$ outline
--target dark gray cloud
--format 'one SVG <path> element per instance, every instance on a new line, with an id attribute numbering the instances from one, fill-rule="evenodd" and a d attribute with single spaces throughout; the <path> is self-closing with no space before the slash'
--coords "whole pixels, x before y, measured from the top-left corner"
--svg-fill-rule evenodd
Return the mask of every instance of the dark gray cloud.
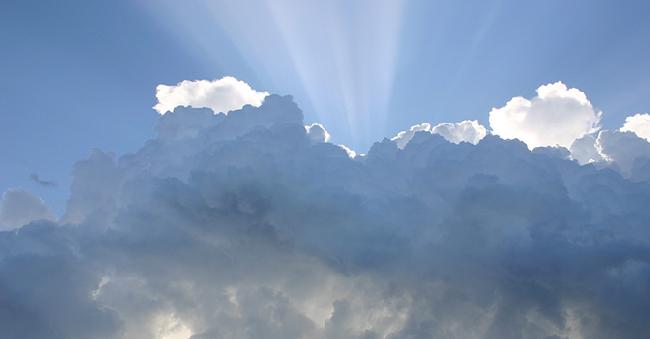
<path id="1" fill-rule="evenodd" d="M 0 235 L 0 337 L 13 338 L 461 338 L 528 339 L 557 338 L 645 338 L 650 331 L 650 182 L 620 174 L 616 167 L 601 168 L 569 161 L 567 151 L 550 149 L 529 150 L 524 143 L 488 135 L 477 144 L 447 142 L 441 135 L 417 131 L 404 146 L 388 139 L 376 143 L 365 156 L 350 158 L 344 149 L 325 141 L 323 127 L 306 130 L 302 114 L 290 98 L 270 95 L 259 108 L 247 106 L 226 116 L 186 107 L 160 117 L 157 138 L 148 142 L 136 153 L 119 157 L 98 150 L 75 166 L 70 200 L 64 217 L 58 223 L 38 221 Z"/>
<path id="2" fill-rule="evenodd" d="M 49 187 L 55 186 L 57 185 L 56 182 L 52 181 L 45 180 L 41 179 L 39 175 L 35 173 L 31 173 L 29 177 L 30 180 L 42 186 Z"/>

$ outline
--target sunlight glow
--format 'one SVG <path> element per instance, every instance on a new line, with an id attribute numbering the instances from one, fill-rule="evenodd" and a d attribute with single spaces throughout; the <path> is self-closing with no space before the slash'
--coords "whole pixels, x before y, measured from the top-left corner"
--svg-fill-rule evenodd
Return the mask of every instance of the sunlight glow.
<path id="1" fill-rule="evenodd" d="M 292 93 L 309 102 L 300 105 L 308 110 L 312 110 L 325 125 L 346 133 L 351 141 L 371 140 L 374 132 L 384 129 L 394 76 L 403 5 L 403 0 L 366 0 L 351 2 L 340 0 L 316 3 L 291 0 L 269 0 L 264 4 L 247 0 L 233 2 L 203 1 L 205 10 L 198 14 L 196 8 L 189 9 L 172 2 L 151 2 L 150 9 L 175 29 L 174 33 L 212 62 L 229 63 L 223 56 L 223 46 L 215 45 L 212 36 L 226 33 L 241 56 L 240 62 L 245 62 L 263 82 L 263 88 L 279 93 Z M 287 78 L 301 88 L 286 88 Z M 239 78 L 250 83 L 252 79 Z"/>

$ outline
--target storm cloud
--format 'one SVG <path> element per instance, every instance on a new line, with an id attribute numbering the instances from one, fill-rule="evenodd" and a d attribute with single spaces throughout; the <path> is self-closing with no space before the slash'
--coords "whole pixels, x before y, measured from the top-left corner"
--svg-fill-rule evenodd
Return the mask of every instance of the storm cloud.
<path id="1" fill-rule="evenodd" d="M 301 111 L 289 96 L 268 95 L 259 108 L 249 105 L 224 115 L 206 109 L 178 108 L 160 117 L 156 136 L 135 153 L 119 156 L 98 150 L 75 166 L 69 202 L 64 216 L 57 221 L 28 218 L 24 226 L 0 234 L 0 338 L 471 338 L 515 339 L 570 338 L 645 338 L 650 331 L 650 182 L 632 172 L 650 153 L 637 153 L 630 168 L 616 165 L 622 156 L 579 163 L 564 149 L 530 151 L 525 143 L 487 134 L 477 122 L 443 125 L 446 132 L 432 133 L 431 125 L 410 129 L 408 138 L 376 142 L 366 154 L 350 157 L 344 148 L 327 142 L 330 136 L 321 124 L 306 125 Z M 616 138 L 602 134 L 586 142 L 598 154 L 615 153 Z M 572 137 L 587 134 L 597 119 L 590 107 L 580 104 L 591 117 Z M 611 132 L 638 143 L 646 141 L 630 133 Z M 567 143 L 556 139 L 536 143 Z M 560 101 L 572 105 L 570 97 Z"/>

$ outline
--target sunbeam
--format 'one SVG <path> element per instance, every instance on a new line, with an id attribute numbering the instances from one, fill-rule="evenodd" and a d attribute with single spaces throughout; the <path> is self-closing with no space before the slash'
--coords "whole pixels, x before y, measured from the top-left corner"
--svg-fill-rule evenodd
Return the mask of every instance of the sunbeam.
<path id="1" fill-rule="evenodd" d="M 370 140 L 381 135 L 385 127 L 388 104 L 391 97 L 398 47 L 403 1 L 380 0 L 375 2 L 369 0 L 350 2 L 341 0 L 317 3 L 289 0 L 259 2 L 250 0 L 234 2 L 202 2 L 204 12 L 194 14 L 169 2 L 151 3 L 149 7 L 159 15 L 171 16 L 162 20 L 171 20 L 195 44 L 216 62 L 229 62 L 219 58 L 221 46 L 212 43 L 211 35 L 225 32 L 249 67 L 254 68 L 259 83 L 258 88 L 266 88 L 298 95 L 297 100 L 315 117 L 355 145 L 368 146 Z M 286 78 L 293 78 L 300 88 L 286 86 Z M 161 11 L 161 6 L 169 7 Z"/>

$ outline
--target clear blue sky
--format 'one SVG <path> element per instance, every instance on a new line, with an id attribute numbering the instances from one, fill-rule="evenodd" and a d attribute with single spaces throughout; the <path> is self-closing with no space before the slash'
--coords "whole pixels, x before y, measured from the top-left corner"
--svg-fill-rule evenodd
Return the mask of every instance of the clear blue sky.
<path id="1" fill-rule="evenodd" d="M 96 147 L 120 154 L 133 151 L 151 137 L 156 119 L 154 89 L 157 84 L 173 84 L 186 79 L 215 79 L 227 75 L 236 76 L 258 90 L 293 95 L 305 112 L 306 122 L 324 122 L 335 140 L 365 153 L 371 143 L 420 122 L 452 122 L 475 118 L 487 125 L 487 112 L 515 95 L 531 96 L 539 85 L 560 80 L 587 93 L 592 103 L 604 112 L 604 128 L 619 128 L 624 117 L 633 113 L 650 111 L 650 4 L 646 1 L 324 1 L 132 1 L 4 0 L 0 5 L 0 192 L 12 187 L 23 187 L 44 198 L 60 214 L 68 194 L 72 165 Z M 59 185 L 46 187 L 29 180 L 31 172 Z"/>

